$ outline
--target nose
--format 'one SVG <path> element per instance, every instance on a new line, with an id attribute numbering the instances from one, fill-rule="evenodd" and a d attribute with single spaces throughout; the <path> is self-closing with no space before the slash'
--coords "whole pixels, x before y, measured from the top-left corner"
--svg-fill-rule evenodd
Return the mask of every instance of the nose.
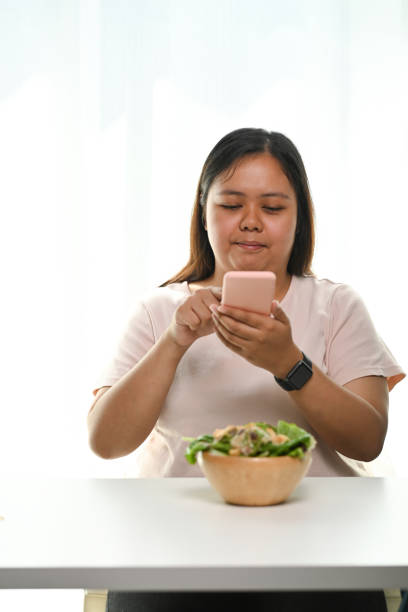
<path id="1" fill-rule="evenodd" d="M 257 212 L 256 208 L 251 206 L 243 209 L 242 217 L 240 223 L 240 229 L 243 231 L 258 231 L 258 232 L 262 231 L 262 222 Z"/>

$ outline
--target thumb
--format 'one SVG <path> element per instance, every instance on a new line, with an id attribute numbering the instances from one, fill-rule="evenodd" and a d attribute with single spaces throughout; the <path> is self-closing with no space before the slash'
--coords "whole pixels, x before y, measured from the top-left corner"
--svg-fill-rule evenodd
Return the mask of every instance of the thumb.
<path id="1" fill-rule="evenodd" d="M 271 307 L 271 313 L 275 319 L 285 324 L 289 324 L 289 320 L 286 314 L 277 300 L 273 300 Z"/>

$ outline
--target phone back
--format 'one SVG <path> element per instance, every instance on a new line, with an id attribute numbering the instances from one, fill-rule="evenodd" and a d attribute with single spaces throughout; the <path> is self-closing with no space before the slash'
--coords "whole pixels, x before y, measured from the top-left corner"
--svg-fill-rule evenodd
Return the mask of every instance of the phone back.
<path id="1" fill-rule="evenodd" d="M 234 271 L 225 273 L 223 281 L 222 304 L 262 314 L 269 315 L 271 311 L 271 305 L 274 298 L 276 278 L 275 273 L 266 271 L 262 272 L 256 271 Z"/>

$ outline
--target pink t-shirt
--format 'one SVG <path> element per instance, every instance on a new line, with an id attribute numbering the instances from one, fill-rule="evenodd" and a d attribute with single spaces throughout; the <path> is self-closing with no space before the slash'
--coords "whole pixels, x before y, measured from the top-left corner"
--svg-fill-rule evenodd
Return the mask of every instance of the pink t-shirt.
<path id="1" fill-rule="evenodd" d="M 344 476 L 358 474 L 364 465 L 345 458 L 326 445 L 305 419 L 288 392 L 279 387 L 270 373 L 253 365 L 224 346 L 214 334 L 196 340 L 182 358 L 157 423 L 148 438 L 135 452 L 135 474 L 140 477 L 202 476 L 198 466 L 188 464 L 184 456 L 187 444 L 181 436 L 197 436 L 231 424 L 243 424 L 253 421 L 263 421 L 274 424 L 280 419 L 298 424 L 314 435 L 317 441 L 309 476 Z M 347 285 L 313 277 L 293 277 L 289 289 L 280 304 L 290 319 L 294 343 L 324 372 L 339 385 L 367 375 L 386 376 L 390 389 L 405 376 L 391 353 L 377 334 L 366 308 L 357 293 Z M 95 385 L 94 395 L 101 386 L 112 386 L 140 360 L 169 326 L 176 308 L 191 294 L 187 283 L 183 282 L 156 289 L 139 303 L 118 345 L 116 355 Z"/>

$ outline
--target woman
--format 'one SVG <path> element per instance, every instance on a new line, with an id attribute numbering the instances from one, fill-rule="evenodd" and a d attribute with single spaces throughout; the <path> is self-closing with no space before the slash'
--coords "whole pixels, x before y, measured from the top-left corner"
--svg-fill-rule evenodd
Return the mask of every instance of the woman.
<path id="1" fill-rule="evenodd" d="M 138 474 L 145 477 L 202 475 L 185 461 L 182 436 L 195 436 L 232 423 L 255 421 L 276 422 L 279 418 L 296 423 L 311 432 L 317 440 L 310 476 L 355 475 L 357 462 L 373 460 L 381 451 L 387 430 L 388 392 L 405 375 L 385 345 L 378 337 L 363 302 L 350 287 L 313 276 L 311 266 L 314 244 L 313 208 L 304 166 L 296 147 L 282 134 L 249 128 L 234 131 L 223 138 L 209 154 L 200 177 L 192 219 L 190 260 L 183 269 L 139 304 L 120 343 L 115 357 L 94 391 L 96 398 L 88 417 L 91 448 L 101 457 L 112 458 L 126 455 L 137 449 Z M 220 306 L 222 278 L 227 270 L 272 270 L 276 276 L 276 299 L 271 306 L 272 318 Z M 309 372 L 293 390 L 287 377 L 294 365 Z"/>

